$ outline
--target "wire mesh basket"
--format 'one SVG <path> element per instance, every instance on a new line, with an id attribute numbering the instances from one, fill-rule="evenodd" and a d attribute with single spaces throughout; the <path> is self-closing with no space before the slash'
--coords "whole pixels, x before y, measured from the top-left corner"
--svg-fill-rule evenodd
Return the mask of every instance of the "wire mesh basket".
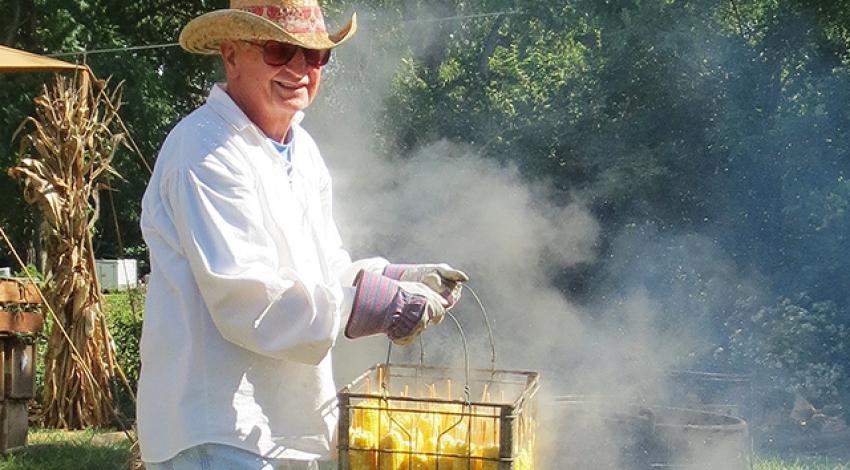
<path id="1" fill-rule="evenodd" d="M 339 420 L 339 470 L 526 470 L 534 468 L 536 393 L 539 388 L 539 377 L 536 372 L 490 369 L 470 369 L 465 338 L 457 320 L 452 316 L 464 341 L 466 368 L 453 368 L 424 365 L 391 364 L 389 348 L 387 363 L 375 365 L 338 392 Z"/>

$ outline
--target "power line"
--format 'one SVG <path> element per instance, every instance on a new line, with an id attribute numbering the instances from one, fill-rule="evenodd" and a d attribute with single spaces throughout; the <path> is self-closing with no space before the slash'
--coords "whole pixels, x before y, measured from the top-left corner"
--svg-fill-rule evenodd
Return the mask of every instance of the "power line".
<path id="1" fill-rule="evenodd" d="M 427 23 L 451 21 L 466 19 L 472 19 L 490 17 L 503 16 L 503 15 L 507 16 L 520 14 L 521 12 L 514 10 L 507 11 L 496 12 L 465 15 L 461 15 L 449 17 L 408 20 L 403 20 L 399 23 Z"/>
<path id="2" fill-rule="evenodd" d="M 90 55 L 104 53 L 111 53 L 132 51 L 154 49 L 160 49 L 178 46 L 180 43 L 166 43 L 164 44 L 145 45 L 137 46 L 133 46 L 114 48 L 89 50 L 73 52 L 66 52 L 51 54 L 47 54 L 48 57 L 62 57 L 82 55 Z"/>
<path id="3" fill-rule="evenodd" d="M 119 53 L 143 50 L 161 49 L 179 46 L 179 43 L 175 42 L 171 43 L 122 47 L 56 53 L 45 55 L 49 57 L 66 57 L 84 55 L 90 55 L 106 53 Z M 522 12 L 515 10 L 508 10 L 504 11 L 454 16 L 449 17 L 403 20 L 398 23 L 404 24 L 427 23 L 433 23 L 492 17 L 517 15 Z"/>

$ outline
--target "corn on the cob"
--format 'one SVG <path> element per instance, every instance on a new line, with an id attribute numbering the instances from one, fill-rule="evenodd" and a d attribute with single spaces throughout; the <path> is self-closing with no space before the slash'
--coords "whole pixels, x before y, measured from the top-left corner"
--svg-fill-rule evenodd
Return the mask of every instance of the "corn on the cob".
<path id="1" fill-rule="evenodd" d="M 368 400 L 354 407 L 351 420 L 349 460 L 353 470 L 438 470 L 497 470 L 499 466 L 500 445 L 498 416 L 472 416 L 486 414 L 459 404 L 446 404 L 426 403 L 427 409 L 423 409 L 423 403 L 416 403 L 405 407 L 396 403 L 390 408 L 385 400 Z M 529 470 L 533 468 L 534 422 L 529 416 L 519 422 L 519 447 L 512 468 L 518 470 Z"/>
<path id="2" fill-rule="evenodd" d="M 378 453 L 374 450 L 353 450 L 349 452 L 352 469 L 370 469 L 377 468 L 378 460 Z M 353 449 L 377 449 L 376 435 L 362 428 L 352 428 L 350 434 L 350 443 Z"/>

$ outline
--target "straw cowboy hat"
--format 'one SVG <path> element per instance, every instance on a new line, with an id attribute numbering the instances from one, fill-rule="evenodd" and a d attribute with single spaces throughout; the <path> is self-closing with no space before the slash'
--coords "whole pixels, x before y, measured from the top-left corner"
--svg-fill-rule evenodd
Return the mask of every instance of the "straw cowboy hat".
<path id="1" fill-rule="evenodd" d="M 189 52 L 200 54 L 218 54 L 221 41 L 233 40 L 276 41 L 293 44 L 309 49 L 328 49 L 338 46 L 353 36 L 357 29 L 356 15 L 339 31 L 333 34 L 328 34 L 321 9 L 317 0 L 230 0 L 230 8 L 207 13 L 192 20 L 183 29 L 179 38 L 180 45 Z"/>

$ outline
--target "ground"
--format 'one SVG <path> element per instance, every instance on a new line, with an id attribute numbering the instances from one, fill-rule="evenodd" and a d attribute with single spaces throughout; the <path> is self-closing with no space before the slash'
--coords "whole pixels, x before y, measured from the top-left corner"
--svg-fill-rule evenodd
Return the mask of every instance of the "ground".
<path id="1" fill-rule="evenodd" d="M 29 445 L 0 458 L 0 470 L 67 470 L 71 469 L 94 470 L 127 469 L 130 452 L 130 443 L 124 434 L 111 431 L 88 430 L 84 431 L 64 431 L 37 429 L 31 429 L 29 435 Z"/>
<path id="2" fill-rule="evenodd" d="M 119 432 L 90 430 L 73 432 L 39 429 L 31 429 L 29 437 L 30 444 L 25 448 L 14 451 L 4 457 L 0 457 L 0 470 L 66 470 L 70 469 L 115 470 L 124 470 L 128 468 L 128 460 L 130 453 L 130 445 L 125 435 Z M 804 453 L 795 456 L 787 455 L 761 456 L 756 458 L 754 470 L 850 470 L 850 460 L 842 456 L 821 457 L 808 455 Z"/>

